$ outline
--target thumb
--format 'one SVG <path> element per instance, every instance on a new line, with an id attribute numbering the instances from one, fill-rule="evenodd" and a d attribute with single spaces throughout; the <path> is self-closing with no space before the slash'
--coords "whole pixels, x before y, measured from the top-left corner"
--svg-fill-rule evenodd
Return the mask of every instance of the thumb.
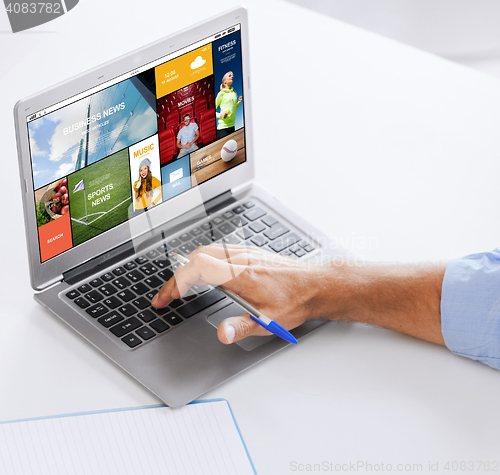
<path id="1" fill-rule="evenodd" d="M 270 333 L 266 331 L 250 318 L 249 313 L 242 316 L 228 318 L 222 321 L 217 330 L 217 335 L 220 341 L 225 344 L 230 344 L 241 340 L 250 335 L 264 335 Z"/>

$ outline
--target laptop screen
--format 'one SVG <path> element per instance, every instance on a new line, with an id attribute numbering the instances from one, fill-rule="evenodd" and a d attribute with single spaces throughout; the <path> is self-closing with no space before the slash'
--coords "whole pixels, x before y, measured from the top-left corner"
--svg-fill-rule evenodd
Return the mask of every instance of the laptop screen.
<path id="1" fill-rule="evenodd" d="M 121 224 L 216 176 L 245 162 L 244 107 L 240 28 L 238 24 L 176 52 L 32 115 L 27 119 L 39 241 L 40 261 L 44 262 Z"/>

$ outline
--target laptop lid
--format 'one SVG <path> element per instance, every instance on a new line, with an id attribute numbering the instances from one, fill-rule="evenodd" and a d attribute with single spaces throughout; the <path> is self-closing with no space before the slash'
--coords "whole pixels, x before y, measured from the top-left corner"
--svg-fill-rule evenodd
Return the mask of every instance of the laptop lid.
<path id="1" fill-rule="evenodd" d="M 129 241 L 155 224 L 166 223 L 222 193 L 243 187 L 253 179 L 254 172 L 251 141 L 247 11 L 243 8 L 238 8 L 153 43 L 18 102 L 14 110 L 21 184 L 32 288 L 39 290 L 62 279 L 63 273 Z"/>

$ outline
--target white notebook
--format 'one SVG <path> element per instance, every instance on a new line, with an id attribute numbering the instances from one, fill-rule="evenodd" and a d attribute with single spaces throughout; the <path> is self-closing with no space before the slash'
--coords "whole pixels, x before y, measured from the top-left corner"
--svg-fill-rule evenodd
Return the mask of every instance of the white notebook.
<path id="1" fill-rule="evenodd" d="M 207 401 L 196 401 L 186 406 L 174 409 L 162 405 L 51 417 L 0 423 L 0 474 L 11 475 L 114 475 L 168 475 L 201 475 L 205 474 L 252 475 L 256 473 L 227 400 L 218 399 Z"/>

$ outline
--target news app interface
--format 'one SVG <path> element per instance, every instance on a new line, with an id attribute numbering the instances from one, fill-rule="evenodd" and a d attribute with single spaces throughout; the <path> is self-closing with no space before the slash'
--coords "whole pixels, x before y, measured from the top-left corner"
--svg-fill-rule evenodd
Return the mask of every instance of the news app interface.
<path id="1" fill-rule="evenodd" d="M 35 201 L 41 263 L 46 261 L 124 222 L 132 217 L 143 213 L 245 161 L 243 77 L 242 73 L 240 24 L 230 28 L 139 69 L 107 83 L 31 116 L 27 120 L 35 196 Z"/>

